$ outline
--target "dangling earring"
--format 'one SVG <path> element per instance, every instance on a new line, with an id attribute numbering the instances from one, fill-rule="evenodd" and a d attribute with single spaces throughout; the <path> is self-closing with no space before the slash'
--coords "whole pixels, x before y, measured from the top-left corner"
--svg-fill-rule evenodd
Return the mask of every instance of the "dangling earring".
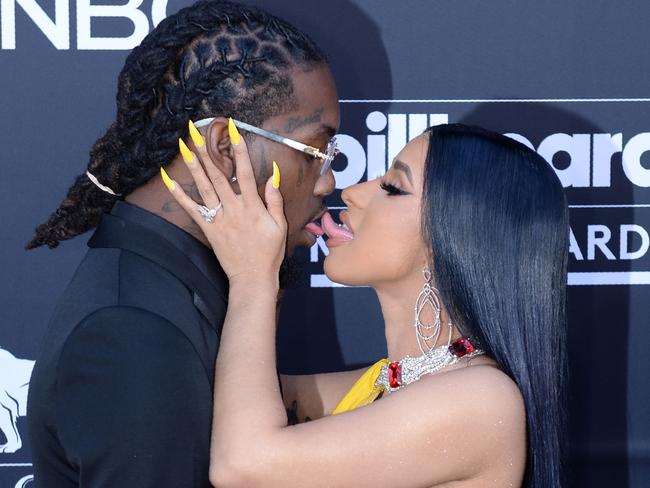
<path id="1" fill-rule="evenodd" d="M 414 325 L 416 332 L 416 336 L 421 352 L 426 355 L 435 347 L 441 332 L 441 307 L 440 300 L 437 289 L 431 285 L 432 274 L 427 265 L 422 270 L 425 282 L 423 288 L 417 298 L 414 311 L 415 315 Z M 422 322 L 421 317 L 424 310 L 428 306 L 434 314 L 433 324 L 428 324 Z M 451 340 L 452 325 L 449 321 L 449 343 Z"/>

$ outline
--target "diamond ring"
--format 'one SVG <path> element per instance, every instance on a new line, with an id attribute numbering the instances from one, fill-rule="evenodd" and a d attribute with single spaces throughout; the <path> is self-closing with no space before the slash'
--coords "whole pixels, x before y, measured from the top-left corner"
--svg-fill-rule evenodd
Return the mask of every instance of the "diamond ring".
<path id="1" fill-rule="evenodd" d="M 223 207 L 222 203 L 219 203 L 216 207 L 210 208 L 203 205 L 197 205 L 197 209 L 199 213 L 207 223 L 212 223 L 214 220 L 214 218 L 217 214 Z"/>

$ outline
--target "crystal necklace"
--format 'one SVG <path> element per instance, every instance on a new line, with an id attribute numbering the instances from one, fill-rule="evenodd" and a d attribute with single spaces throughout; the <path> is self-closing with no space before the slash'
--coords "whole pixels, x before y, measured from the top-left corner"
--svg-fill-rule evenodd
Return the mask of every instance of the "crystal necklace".
<path id="1" fill-rule="evenodd" d="M 469 339 L 462 337 L 446 345 L 437 347 L 418 357 L 406 356 L 399 361 L 389 362 L 382 367 L 378 377 L 375 382 L 375 387 L 383 388 L 391 392 L 418 380 L 424 375 L 432 373 L 457 363 L 462 357 L 469 358 L 485 354 L 485 352 L 472 344 Z"/>

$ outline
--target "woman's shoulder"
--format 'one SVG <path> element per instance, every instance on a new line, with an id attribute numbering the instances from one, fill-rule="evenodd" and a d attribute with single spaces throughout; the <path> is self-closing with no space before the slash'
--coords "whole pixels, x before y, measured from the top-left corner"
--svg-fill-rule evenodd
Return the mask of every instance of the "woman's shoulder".
<path id="1" fill-rule="evenodd" d="M 490 405 L 503 407 L 509 405 L 514 408 L 523 407 L 523 397 L 515 381 L 503 371 L 497 367 L 495 362 L 477 364 L 451 370 L 443 374 L 430 376 L 430 379 L 439 381 L 441 386 L 450 387 L 454 386 L 463 388 L 463 390 L 472 392 L 474 396 L 480 395 L 483 400 L 488 401 Z"/>
<path id="2" fill-rule="evenodd" d="M 457 405 L 466 404 L 471 407 L 475 401 L 480 399 L 487 402 L 486 406 L 501 407 L 508 407 L 516 410 L 524 408 L 523 397 L 515 381 L 497 366 L 497 362 L 492 359 L 480 357 L 483 362 L 471 364 L 467 366 L 458 366 L 432 374 L 423 376 L 420 380 L 398 391 L 406 392 L 410 391 L 418 395 L 424 395 L 441 400 L 443 391 L 447 393 L 443 398 L 452 397 Z"/>
<path id="3" fill-rule="evenodd" d="M 516 383 L 505 373 L 492 365 L 474 365 L 427 376 L 390 396 L 394 406 L 401 404 L 398 408 L 418 418 L 419 428 L 439 439 L 448 439 L 459 447 L 463 455 L 473 459 L 478 473 L 493 473 L 504 469 L 510 471 L 506 476 L 513 475 L 512 470 L 523 472 L 526 456 L 526 414 L 522 395 Z"/>
<path id="4" fill-rule="evenodd" d="M 521 422 L 525 424 L 525 409 L 522 395 L 516 383 L 505 373 L 495 366 L 488 364 L 467 366 L 445 372 L 424 377 L 415 384 L 409 386 L 414 394 L 429 405 L 436 405 L 436 408 L 446 408 L 458 415 L 465 413 L 470 414 L 474 422 L 482 420 L 487 422 L 508 418 L 510 423 Z"/>

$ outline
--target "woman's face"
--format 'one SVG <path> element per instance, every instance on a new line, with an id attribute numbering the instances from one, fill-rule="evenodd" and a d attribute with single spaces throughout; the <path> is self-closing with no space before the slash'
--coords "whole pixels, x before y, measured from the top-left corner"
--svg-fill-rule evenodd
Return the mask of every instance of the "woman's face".
<path id="1" fill-rule="evenodd" d="M 426 248 L 421 234 L 420 215 L 424 162 L 428 147 L 428 135 L 424 134 L 414 139 L 402 149 L 387 172 L 383 177 L 349 187 L 343 191 L 342 198 L 348 208 L 340 213 L 340 220 L 351 232 L 337 233 L 327 241 L 330 252 L 324 263 L 325 272 L 329 278 L 336 282 L 348 285 L 367 285 L 376 287 L 388 282 L 394 282 L 410 276 L 414 273 L 420 273 L 427 260 Z"/>

